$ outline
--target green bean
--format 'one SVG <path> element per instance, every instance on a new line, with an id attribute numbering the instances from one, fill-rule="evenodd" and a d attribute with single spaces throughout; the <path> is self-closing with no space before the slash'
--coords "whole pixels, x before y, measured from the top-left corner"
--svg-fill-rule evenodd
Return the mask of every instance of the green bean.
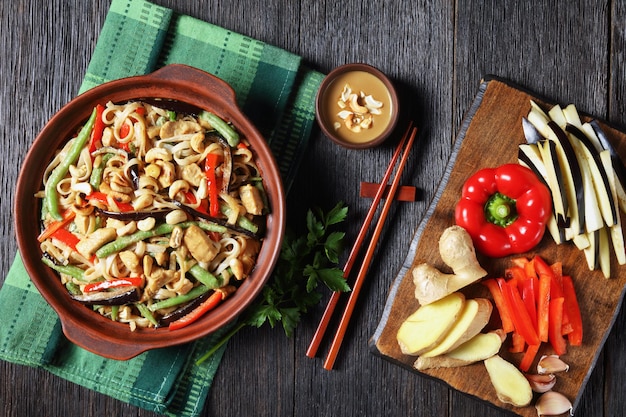
<path id="1" fill-rule="evenodd" d="M 111 153 L 107 153 L 102 156 L 101 161 L 98 167 L 93 167 L 89 182 L 92 187 L 96 190 L 98 190 L 102 179 L 102 175 L 107 162 L 114 155 Z"/>
<path id="2" fill-rule="evenodd" d="M 206 286 L 210 289 L 214 289 L 222 287 L 225 283 L 223 277 L 219 278 L 214 275 L 202 267 L 198 264 L 195 264 L 189 269 L 189 273 L 198 281 Z"/>
<path id="3" fill-rule="evenodd" d="M 165 223 L 164 223 L 150 230 L 144 231 L 138 231 L 130 235 L 118 237 L 117 239 L 102 246 L 95 253 L 98 258 L 103 259 L 110 255 L 121 251 L 132 244 L 153 237 L 171 233 L 175 226 Z M 182 224 L 177 225 L 182 227 Z"/>
<path id="4" fill-rule="evenodd" d="M 68 172 L 69 168 L 78 158 L 83 148 L 88 141 L 96 119 L 96 110 L 95 107 L 87 122 L 82 128 L 72 144 L 68 153 L 60 163 L 52 172 L 46 183 L 45 190 L 45 195 L 49 213 L 54 219 L 59 221 L 63 219 L 58 206 L 58 194 L 56 189 L 58 184 Z"/>
<path id="5" fill-rule="evenodd" d="M 80 268 L 76 266 L 70 265 L 59 265 L 55 263 L 51 260 L 45 256 L 42 256 L 43 263 L 60 273 L 67 275 L 82 281 L 84 280 L 84 271 Z"/>
<path id="6" fill-rule="evenodd" d="M 257 225 L 245 216 L 238 216 L 236 221 L 236 225 L 254 234 L 258 233 L 258 225 Z M 232 211 L 231 207 L 226 204 L 220 206 L 222 212 L 228 217 L 231 211 Z"/>
<path id="7" fill-rule="evenodd" d="M 159 301 L 152 304 L 147 307 L 152 312 L 156 311 L 160 309 L 174 307 L 188 302 L 211 290 L 207 286 L 203 285 L 200 285 L 190 290 L 187 294 L 185 294 L 176 296 Z"/>
<path id="8" fill-rule="evenodd" d="M 119 312 L 120 305 L 114 305 L 112 306 L 111 307 L 111 320 L 113 321 L 117 321 Z"/>
<path id="9" fill-rule="evenodd" d="M 65 284 L 66 288 L 70 294 L 75 295 L 81 294 L 80 287 L 76 284 L 70 281 Z"/>
<path id="10" fill-rule="evenodd" d="M 102 259 L 108 256 L 121 251 L 133 244 L 152 237 L 170 234 L 176 226 L 180 227 L 184 229 L 194 224 L 205 230 L 209 231 L 224 232 L 226 228 L 219 225 L 203 222 L 197 222 L 189 221 L 173 225 L 165 223 L 161 224 L 150 230 L 146 231 L 138 231 L 130 235 L 118 237 L 117 239 L 102 246 L 95 253 L 98 258 Z"/>
<path id="11" fill-rule="evenodd" d="M 240 140 L 239 134 L 234 130 L 232 126 L 216 115 L 207 111 L 202 111 L 199 115 L 200 118 L 208 122 L 219 134 L 223 136 L 231 147 L 237 146 Z"/>
<path id="12" fill-rule="evenodd" d="M 152 312 L 145 304 L 141 303 L 136 303 L 135 305 L 142 316 L 148 320 L 156 327 L 158 327 L 159 323 L 158 322 L 152 313 Z"/>

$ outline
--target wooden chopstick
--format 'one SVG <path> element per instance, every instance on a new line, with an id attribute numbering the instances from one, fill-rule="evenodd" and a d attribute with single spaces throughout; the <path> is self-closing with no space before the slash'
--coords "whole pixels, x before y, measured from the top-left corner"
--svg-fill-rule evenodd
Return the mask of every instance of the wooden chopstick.
<path id="1" fill-rule="evenodd" d="M 324 363 L 324 369 L 328 370 L 332 369 L 343 340 L 347 327 L 355 306 L 357 298 L 362 286 L 369 267 L 373 258 L 373 254 L 384 225 L 387 215 L 394 200 L 394 196 L 400 183 L 401 175 L 411 150 L 415 138 L 417 133 L 417 128 L 412 128 L 410 136 L 407 143 L 395 176 L 392 182 L 389 197 L 385 202 L 371 239 L 348 300 L 346 308 L 341 318 L 338 329 L 333 340 L 328 354 Z"/>
<path id="2" fill-rule="evenodd" d="M 385 192 L 390 177 L 402 150 L 408 138 L 412 126 L 411 122 L 396 148 L 373 200 L 343 269 L 343 275 L 344 279 L 348 278 L 354 264 L 378 206 Z M 333 292 L 314 335 L 306 353 L 307 356 L 312 358 L 316 355 L 320 344 L 324 336 L 332 316 L 342 292 L 337 291 Z M 388 198 L 393 198 L 390 192 Z"/>

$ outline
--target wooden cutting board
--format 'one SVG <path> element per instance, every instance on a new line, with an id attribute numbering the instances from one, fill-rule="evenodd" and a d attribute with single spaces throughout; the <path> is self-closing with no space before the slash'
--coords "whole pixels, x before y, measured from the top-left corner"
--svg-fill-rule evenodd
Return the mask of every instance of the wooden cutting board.
<path id="1" fill-rule="evenodd" d="M 415 265 L 425 261 L 448 273 L 450 269 L 441 262 L 437 242 L 444 229 L 454 224 L 454 211 L 463 184 L 476 170 L 486 167 L 495 167 L 508 162 L 517 162 L 518 145 L 525 142 L 521 119 L 528 114 L 532 99 L 547 110 L 551 104 L 501 79 L 491 77 L 482 81 L 477 95 L 464 121 L 443 179 L 424 219 L 417 229 L 405 261 L 392 285 L 380 323 L 370 341 L 371 350 L 380 356 L 421 375 L 434 378 L 457 390 L 522 416 L 537 416 L 533 405 L 519 408 L 499 402 L 482 362 L 465 367 L 417 371 L 412 366 L 416 358 L 402 354 L 397 342 L 396 335 L 400 324 L 420 306 L 414 296 L 414 286 L 411 271 Z M 561 358 L 571 365 L 569 372 L 559 375 L 554 390 L 566 395 L 576 407 L 621 305 L 626 281 L 626 266 L 618 266 L 613 256 L 611 268 L 613 278 L 606 280 L 600 272 L 589 270 L 583 253 L 569 243 L 557 245 L 547 232 L 542 241 L 527 257 L 539 254 L 549 263 L 562 260 L 564 274 L 572 275 L 578 295 L 583 319 L 584 332 L 583 347 L 568 347 L 568 353 Z M 511 257 L 491 259 L 479 255 L 478 260 L 488 272 L 488 277 L 502 276 L 505 268 L 510 265 Z M 601 122 L 603 129 L 622 157 L 626 159 L 626 134 Z M 467 297 L 485 296 L 491 298 L 485 287 L 476 283 L 463 291 Z M 500 355 L 518 365 L 522 355 L 508 353 L 508 339 L 501 351 Z M 550 347 L 544 343 L 539 355 L 553 353 Z"/>

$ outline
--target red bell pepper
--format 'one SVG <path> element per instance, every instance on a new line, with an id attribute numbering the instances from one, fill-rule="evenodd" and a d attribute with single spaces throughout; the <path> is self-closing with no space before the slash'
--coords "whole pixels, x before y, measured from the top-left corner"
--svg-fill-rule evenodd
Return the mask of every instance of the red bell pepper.
<path id="1" fill-rule="evenodd" d="M 524 339 L 528 345 L 536 345 L 540 343 L 540 341 L 523 301 L 519 293 L 517 286 L 508 284 L 504 279 L 498 279 L 497 281 L 505 299 L 511 307 L 511 317 L 515 327 L 515 329 Z"/>
<path id="2" fill-rule="evenodd" d="M 550 300 L 549 312 L 550 316 L 549 321 L 549 341 L 554 350 L 557 355 L 561 355 L 565 354 L 567 350 L 566 345 L 566 341 L 561 333 L 562 325 L 562 316 L 564 304 L 564 297 L 558 297 Z"/>
<path id="3" fill-rule="evenodd" d="M 224 298 L 224 293 L 219 291 L 215 291 L 211 296 L 204 301 L 197 307 L 193 310 L 184 316 L 172 322 L 168 326 L 169 330 L 176 330 L 184 327 L 196 321 L 197 320 L 209 311 L 212 310 L 218 306 Z"/>
<path id="4" fill-rule="evenodd" d="M 511 334 L 511 345 L 509 349 L 509 352 L 514 353 L 520 353 L 524 352 L 524 349 L 526 345 L 524 338 L 521 334 L 514 330 Z"/>
<path id="5" fill-rule="evenodd" d="M 539 350 L 540 344 L 534 345 L 529 345 L 526 350 L 523 356 L 519 366 L 520 370 L 524 372 L 528 372 Z"/>
<path id="6" fill-rule="evenodd" d="M 97 282 L 95 282 L 85 285 L 83 292 L 91 292 L 100 291 L 112 288 L 116 288 L 126 286 L 130 286 L 141 287 L 143 284 L 143 279 L 140 277 L 127 277 L 123 278 L 119 278 Z"/>
<path id="7" fill-rule="evenodd" d="M 100 147 L 103 146 L 101 142 L 104 129 L 105 125 L 102 119 L 103 112 L 105 107 L 99 103 L 96 107 L 96 118 L 94 123 L 94 127 L 90 139 L 89 148 L 89 152 L 92 153 Z"/>
<path id="8" fill-rule="evenodd" d="M 106 194 L 98 191 L 94 191 L 85 198 L 89 201 L 93 200 L 108 206 L 108 198 Z M 122 212 L 127 212 L 134 211 L 132 204 L 120 202 L 116 201 L 117 208 Z"/>
<path id="9" fill-rule="evenodd" d="M 549 328 L 549 304 L 551 296 L 551 277 L 546 274 L 539 276 L 539 281 L 537 303 L 537 330 L 539 338 L 543 342 L 548 342 Z"/>
<path id="10" fill-rule="evenodd" d="M 537 317 L 536 294 L 536 286 L 538 285 L 536 277 L 530 276 L 532 277 L 526 277 L 518 283 L 519 290 L 521 294 L 522 299 L 530 318 L 534 328 L 537 329 Z"/>
<path id="11" fill-rule="evenodd" d="M 60 228 L 55 231 L 51 236 L 51 237 L 60 241 L 69 246 L 72 250 L 77 251 L 76 246 L 80 241 L 80 238 L 66 229 L 64 228 Z"/>
<path id="12" fill-rule="evenodd" d="M 190 191 L 184 191 L 185 201 L 190 204 L 195 206 L 197 204 L 197 200 L 195 195 L 191 192 Z M 194 209 L 204 214 L 208 214 L 208 203 L 206 199 L 202 199 L 199 203 L 197 207 Z"/>
<path id="13" fill-rule="evenodd" d="M 562 280 L 564 297 L 564 312 L 566 312 L 572 328 L 572 331 L 567 335 L 569 343 L 573 346 L 581 346 L 583 335 L 582 318 L 573 282 L 570 276 L 564 275 Z"/>
<path id="14" fill-rule="evenodd" d="M 209 204 L 209 214 L 213 217 L 217 217 L 219 213 L 219 184 L 217 183 L 216 170 L 218 164 L 219 156 L 213 152 L 206 155 L 205 166 L 205 175 L 207 180 Z"/>
<path id="15" fill-rule="evenodd" d="M 38 236 L 38 241 L 42 242 L 54 234 L 58 230 L 63 228 L 74 220 L 76 214 L 73 210 L 67 209 L 63 214 L 63 219 L 59 221 L 55 221 L 49 224 L 45 230 Z"/>
<path id="16" fill-rule="evenodd" d="M 493 298 L 501 320 L 502 324 L 502 328 L 505 333 L 510 333 L 514 331 L 514 325 L 511 316 L 511 309 L 507 301 L 504 297 L 495 279 L 491 278 L 481 281 L 489 290 Z"/>
<path id="17" fill-rule="evenodd" d="M 538 244 L 543 237 L 552 209 L 552 203 L 550 191 L 530 169 L 518 164 L 506 164 L 496 168 L 487 168 L 479 170 L 466 181 L 462 190 L 462 196 L 456 207 L 455 214 L 456 223 L 468 231 L 477 250 L 485 255 L 492 257 L 502 257 L 513 254 L 527 252 Z"/>

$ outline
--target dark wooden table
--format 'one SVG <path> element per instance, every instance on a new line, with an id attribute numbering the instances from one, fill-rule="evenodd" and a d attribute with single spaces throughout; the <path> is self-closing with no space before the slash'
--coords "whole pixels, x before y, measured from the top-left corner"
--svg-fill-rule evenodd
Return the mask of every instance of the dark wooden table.
<path id="1" fill-rule="evenodd" d="M 324 73 L 343 63 L 361 61 L 377 66 L 393 79 L 401 92 L 405 116 L 415 119 L 422 129 L 402 182 L 419 187 L 420 202 L 394 204 L 334 371 L 324 371 L 321 358 L 309 359 L 304 355 L 324 306 L 306 316 L 293 338 L 287 339 L 279 328 L 247 329 L 231 341 L 215 380 L 203 415 L 212 416 L 499 416 L 505 413 L 400 368 L 371 354 L 367 346 L 381 315 L 389 287 L 405 257 L 410 242 L 440 180 L 462 120 L 485 74 L 503 76 L 561 104 L 575 103 L 579 109 L 619 125 L 625 124 L 626 90 L 626 1 L 543 1 L 468 0 L 440 2 L 406 0 L 390 1 L 346 0 L 338 2 L 269 0 L 264 2 L 249 0 L 190 2 L 154 0 L 160 4 L 299 54 L 312 67 Z M 12 194 L 21 162 L 31 141 L 48 118 L 76 94 L 107 12 L 110 0 L 33 0 L 0 1 L 0 137 L 2 141 L 0 283 L 4 278 L 16 251 L 12 220 Z M 392 153 L 392 144 L 364 152 L 337 148 L 316 129 L 290 198 L 290 222 L 302 221 L 306 208 L 317 205 L 327 208 L 343 199 L 350 207 L 349 239 L 354 239 L 370 202 L 359 197 L 359 181 L 378 181 Z M 4 416 L 150 416 L 154 414 L 87 390 L 41 370 L 0 362 L 0 414 Z M 616 416 L 625 414 L 626 351 L 625 347 L 626 315 L 622 312 L 585 390 L 578 416 Z"/>

